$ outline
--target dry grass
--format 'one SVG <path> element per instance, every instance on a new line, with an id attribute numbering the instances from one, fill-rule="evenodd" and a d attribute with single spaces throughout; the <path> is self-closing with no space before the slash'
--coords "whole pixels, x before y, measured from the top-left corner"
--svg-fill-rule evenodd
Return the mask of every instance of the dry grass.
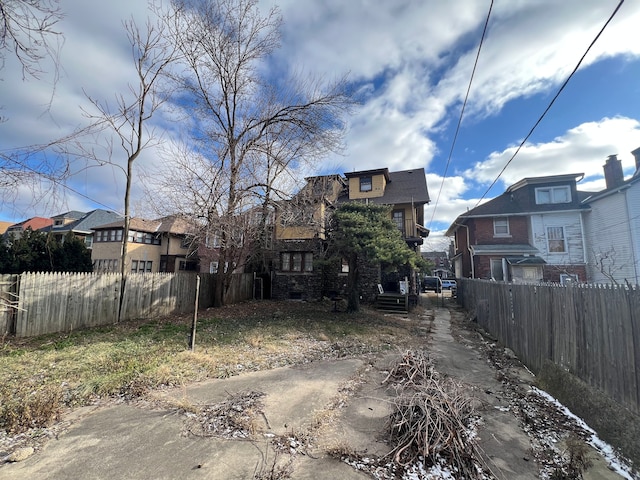
<path id="1" fill-rule="evenodd" d="M 332 313 L 332 303 L 274 302 L 264 301 L 201 311 L 197 331 L 195 352 L 189 351 L 187 341 L 191 320 L 190 316 L 143 320 L 93 329 L 23 340 L 7 339 L 0 345 L 0 429 L 14 433 L 48 425 L 57 418 L 63 408 L 89 404 L 99 399 L 111 398 L 130 399 L 145 396 L 149 391 L 166 386 L 179 386 L 209 378 L 223 378 L 244 372 L 262 370 L 325 358 L 337 358 L 370 353 L 393 348 L 411 341 L 411 335 L 401 323 L 395 323 L 374 310 L 364 310 L 358 314 Z"/>

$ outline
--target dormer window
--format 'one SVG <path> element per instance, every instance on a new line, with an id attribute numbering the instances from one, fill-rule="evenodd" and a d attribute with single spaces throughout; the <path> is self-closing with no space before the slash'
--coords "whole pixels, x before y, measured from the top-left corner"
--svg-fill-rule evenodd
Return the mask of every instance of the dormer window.
<path id="1" fill-rule="evenodd" d="M 363 192 L 367 192 L 372 191 L 372 177 L 370 176 L 363 176 L 365 177 L 360 177 L 360 191 Z"/>
<path id="2" fill-rule="evenodd" d="M 571 203 L 571 191 L 569 186 L 559 186 L 557 187 L 543 187 L 535 189 L 536 204 L 556 204 Z"/>

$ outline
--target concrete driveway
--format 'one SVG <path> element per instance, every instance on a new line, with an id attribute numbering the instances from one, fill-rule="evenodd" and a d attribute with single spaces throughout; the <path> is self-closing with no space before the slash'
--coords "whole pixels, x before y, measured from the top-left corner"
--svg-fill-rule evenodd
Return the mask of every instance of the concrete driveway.
<path id="1" fill-rule="evenodd" d="M 121 404 L 76 410 L 66 419 L 72 423 L 69 429 L 28 459 L 0 467 L 0 479 L 219 479 L 282 478 L 305 479 L 363 479 L 371 476 L 327 454 L 327 449 L 342 449 L 380 457 L 390 452 L 382 437 L 393 403 L 393 392 L 380 384 L 399 352 L 371 358 L 350 358 L 342 360 L 314 362 L 304 365 L 246 374 L 226 379 L 213 380 L 164 393 L 153 402 L 134 405 Z M 460 342 L 452 337 L 449 310 L 435 305 L 424 317 L 405 320 L 429 332 L 425 347 L 435 361 L 437 370 L 469 384 L 481 407 L 482 423 L 478 430 L 479 446 L 495 478 L 514 480 L 539 478 L 539 470 L 532 456 L 530 440 L 522 429 L 518 420 L 509 410 L 495 371 L 471 340 Z M 260 397 L 260 414 L 254 416 L 249 424 L 250 436 L 230 438 L 196 433 L 190 427 L 197 417 L 188 413 L 190 406 L 214 405 L 251 393 Z M 598 479 L 620 478 L 600 462 L 585 478 Z M 523 369 L 518 376 L 524 384 L 534 379 Z M 304 446 L 304 438 L 314 438 Z"/>

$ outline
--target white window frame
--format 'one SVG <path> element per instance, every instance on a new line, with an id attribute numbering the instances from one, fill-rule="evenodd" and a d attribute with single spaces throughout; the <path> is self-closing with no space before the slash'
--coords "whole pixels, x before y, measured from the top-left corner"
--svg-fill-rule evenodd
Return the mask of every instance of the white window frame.
<path id="1" fill-rule="evenodd" d="M 535 189 L 535 196 L 536 204 L 540 205 L 543 204 L 562 204 L 571 203 L 571 188 L 567 185 L 562 186 L 546 187 L 540 187 Z M 549 196 L 548 201 L 542 198 L 543 193 Z"/>
<path id="2" fill-rule="evenodd" d="M 510 237 L 510 226 L 508 217 L 497 217 L 493 219 L 494 237 Z M 498 228 L 505 228 L 506 226 L 506 231 L 500 232 Z"/>
<path id="3" fill-rule="evenodd" d="M 564 254 L 568 253 L 568 248 L 566 234 L 564 226 L 546 226 L 546 233 L 547 247 L 549 254 Z M 552 250 L 551 242 L 558 242 L 562 240 L 563 249 L 562 251 L 556 250 Z M 556 235 L 551 235 L 552 231 L 561 233 L 561 237 L 556 237 Z"/>

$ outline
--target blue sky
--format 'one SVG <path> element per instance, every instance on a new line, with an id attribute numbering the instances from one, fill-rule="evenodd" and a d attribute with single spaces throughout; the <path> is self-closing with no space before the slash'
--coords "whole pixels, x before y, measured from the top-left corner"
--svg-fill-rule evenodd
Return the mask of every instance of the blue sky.
<path id="1" fill-rule="evenodd" d="M 364 101 L 350 118 L 344 154 L 327 158 L 314 173 L 335 173 L 385 167 L 394 170 L 425 167 L 432 202 L 424 213 L 432 233 L 424 248 L 441 250 L 447 242 L 441 235 L 458 215 L 477 204 L 617 6 L 618 0 L 496 0 L 492 12 L 466 109 L 446 177 L 443 176 L 489 6 L 490 0 L 323 0 L 259 0 L 261 9 L 278 4 L 283 17 L 282 44 L 269 66 L 274 72 L 300 71 L 330 79 L 347 74 L 364 95 Z M 636 30 L 640 22 L 640 2 L 627 0 L 585 59 L 581 67 L 526 144 L 484 199 L 495 197 L 523 177 L 585 172 L 579 189 L 595 191 L 604 188 L 601 168 L 608 155 L 617 153 L 628 176 L 636 169 L 630 151 L 640 146 L 640 44 Z M 51 76 L 25 80 L 11 58 L 1 71 L 0 104 L 8 121 L 0 124 L 0 150 L 44 142 L 62 135 L 83 122 L 80 108 L 87 105 L 83 90 L 97 98 L 112 99 L 115 92 L 124 91 L 133 74 L 121 21 L 133 16 L 141 22 L 146 16 L 146 2 L 59 0 L 66 17 L 59 25 L 66 38 L 61 51 L 61 75 L 53 92 Z M 32 216 L 51 216 L 71 209 L 84 210 L 107 206 L 122 211 L 124 178 L 116 167 L 87 170 L 70 184 L 96 203 L 69 191 L 64 200 L 33 205 L 28 189 L 0 206 L 0 220 L 19 221 Z M 134 215 L 151 216 L 141 189 L 134 188 Z M 154 169 L 154 152 L 147 152 L 136 165 L 139 173 Z M 51 109 L 45 113 L 45 106 L 52 97 Z"/>

